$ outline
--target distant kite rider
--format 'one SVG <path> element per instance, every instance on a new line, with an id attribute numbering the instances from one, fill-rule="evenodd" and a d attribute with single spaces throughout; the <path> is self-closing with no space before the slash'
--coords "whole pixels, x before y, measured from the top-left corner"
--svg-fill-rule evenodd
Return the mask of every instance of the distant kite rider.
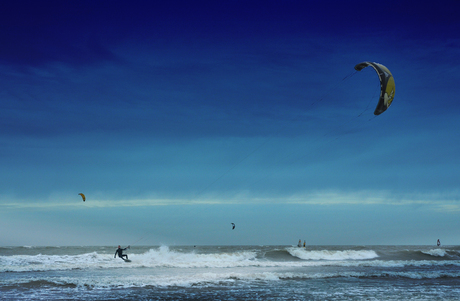
<path id="1" fill-rule="evenodd" d="M 439 238 L 437 241 L 437 246 L 440 246 L 441 244 Z"/>
<path id="2" fill-rule="evenodd" d="M 297 246 L 300 247 L 302 246 L 301 241 L 301 240 L 300 238 Z"/>
<path id="3" fill-rule="evenodd" d="M 124 260 L 127 260 L 128 258 L 129 257 L 125 254 L 123 254 L 123 251 L 130 248 L 130 246 L 129 246 L 125 248 L 123 250 L 119 244 L 118 248 L 115 253 L 114 257 L 115 259 L 117 255 Z M 126 258 L 126 259 L 124 258 L 125 256 Z"/>
<path id="4" fill-rule="evenodd" d="M 304 240 L 303 246 L 305 249 L 306 245 L 306 241 Z"/>

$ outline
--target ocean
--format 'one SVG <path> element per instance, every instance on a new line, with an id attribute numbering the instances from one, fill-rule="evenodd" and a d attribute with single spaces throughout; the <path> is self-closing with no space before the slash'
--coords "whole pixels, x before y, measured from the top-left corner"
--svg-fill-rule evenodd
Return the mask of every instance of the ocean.
<path id="1" fill-rule="evenodd" d="M 117 246 L 38 247 L 25 246 L 21 247 L 0 247 L 0 300 L 7 300 L 460 300 L 460 246 L 309 246 L 305 248 L 294 246 L 133 246 L 125 252 L 132 262 L 125 262 L 119 258 L 113 258 Z"/>

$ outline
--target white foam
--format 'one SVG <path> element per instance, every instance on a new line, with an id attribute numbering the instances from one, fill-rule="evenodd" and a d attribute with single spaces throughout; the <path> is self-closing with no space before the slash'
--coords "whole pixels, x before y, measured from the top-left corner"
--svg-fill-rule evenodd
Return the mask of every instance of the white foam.
<path id="1" fill-rule="evenodd" d="M 333 261 L 352 260 L 366 260 L 375 258 L 379 257 L 375 251 L 371 250 L 345 250 L 341 251 L 337 250 L 306 250 L 302 248 L 295 247 L 286 249 L 291 255 L 301 259 L 308 260 L 329 260 Z"/>
<path id="2" fill-rule="evenodd" d="M 446 252 L 444 249 L 431 249 L 431 250 L 423 252 L 422 250 L 422 253 L 429 255 L 438 257 L 442 257 L 446 256 L 447 253 Z"/>
<path id="3" fill-rule="evenodd" d="M 111 261 L 109 255 L 102 255 L 95 252 L 77 255 L 44 255 L 40 254 L 36 255 L 24 255 L 0 256 L 0 272 L 11 271 L 17 272 L 28 271 L 38 271 L 59 270 L 82 269 L 93 267 L 97 267 L 105 265 Z"/>
<path id="4" fill-rule="evenodd" d="M 315 273 L 293 272 L 271 271 L 255 271 L 249 270 L 246 272 L 232 270 L 222 270 L 211 272 L 206 272 L 172 273 L 158 274 L 158 271 L 130 274 L 125 274 L 121 277 L 117 277 L 118 274 L 112 275 L 95 275 L 89 274 L 84 277 L 72 277 L 68 276 L 56 277 L 47 277 L 45 273 L 43 278 L 35 277 L 30 277 L 19 279 L 8 279 L 2 282 L 5 285 L 15 285 L 38 281 L 45 281 L 59 285 L 71 284 L 81 288 L 105 289 L 122 288 L 145 287 L 151 286 L 156 287 L 167 287 L 171 286 L 186 287 L 202 287 L 219 286 L 223 283 L 233 283 L 237 281 L 249 282 L 258 281 L 274 281 L 294 279 L 320 279 L 344 277 L 344 278 L 353 277 L 392 278 L 427 279 L 433 279 L 449 277 L 454 278 L 460 278 L 460 274 L 456 272 L 424 271 L 402 271 L 398 272 L 390 271 L 386 271 L 370 273 L 353 271 L 335 272 L 319 272 Z"/>
<path id="5" fill-rule="evenodd" d="M 159 266 L 168 267 L 192 268 L 199 267 L 226 267 L 252 265 L 256 258 L 257 252 L 245 251 L 230 253 L 221 253 L 199 254 L 194 252 L 186 253 L 170 250 L 167 246 L 163 246 L 157 249 L 151 249 L 146 253 L 138 255 L 133 254 L 131 258 L 135 261 L 149 267 L 155 267 Z"/>
<path id="6" fill-rule="evenodd" d="M 452 261 L 426 260 L 421 261 L 407 260 L 378 260 L 378 255 L 373 250 L 323 250 L 313 251 L 295 247 L 286 249 L 291 255 L 303 260 L 272 261 L 266 258 L 258 258 L 256 251 L 239 251 L 224 253 L 206 253 L 186 252 L 171 250 L 165 246 L 154 248 L 142 254 L 129 254 L 130 263 L 125 263 L 119 258 L 115 259 L 113 254 L 100 254 L 96 252 L 77 255 L 24 255 L 0 256 L 0 272 L 46 271 L 92 269 L 147 268 L 179 268 L 184 269 L 205 268 L 236 268 L 259 267 L 263 268 L 276 267 L 290 268 L 301 267 L 337 266 L 350 267 L 356 266 L 371 267 L 435 266 L 450 265 L 460 266 L 460 261 L 456 260 Z M 430 253 L 443 255 L 436 250 Z"/>

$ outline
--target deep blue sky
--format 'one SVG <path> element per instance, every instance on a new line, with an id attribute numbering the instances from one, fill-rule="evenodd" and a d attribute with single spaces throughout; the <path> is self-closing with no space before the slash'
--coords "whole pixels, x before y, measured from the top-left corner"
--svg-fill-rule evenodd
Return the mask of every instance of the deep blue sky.
<path id="1" fill-rule="evenodd" d="M 295 244 L 299 238 L 313 244 L 434 244 L 439 237 L 444 244 L 460 244 L 459 136 L 460 28 L 458 1 L 442 1 L 413 7 L 413 1 L 391 1 L 173 1 L 158 3 L 147 1 L 18 1 L 0 5 L 0 228 L 0 245 L 187 244 Z M 380 116 L 373 116 L 379 93 L 378 75 L 370 67 L 355 73 L 353 66 L 363 61 L 376 61 L 389 67 L 396 81 L 396 96 L 391 107 Z M 81 191 L 88 197 L 84 204 L 78 195 Z M 236 222 L 237 228 L 231 232 L 230 222 Z"/>

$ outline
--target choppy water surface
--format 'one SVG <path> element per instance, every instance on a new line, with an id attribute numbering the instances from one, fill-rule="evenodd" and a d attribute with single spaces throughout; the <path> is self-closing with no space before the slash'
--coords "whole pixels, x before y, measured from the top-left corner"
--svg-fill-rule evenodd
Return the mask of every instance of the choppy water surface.
<path id="1" fill-rule="evenodd" d="M 304 248 L 289 246 L 174 246 L 134 246 L 126 252 L 132 261 L 128 263 L 114 257 L 115 247 L 0 247 L 0 299 L 9 300 L 61 300 L 178 300 L 336 300 L 408 300 L 454 300 L 460 298 L 460 246 L 315 246 Z"/>

